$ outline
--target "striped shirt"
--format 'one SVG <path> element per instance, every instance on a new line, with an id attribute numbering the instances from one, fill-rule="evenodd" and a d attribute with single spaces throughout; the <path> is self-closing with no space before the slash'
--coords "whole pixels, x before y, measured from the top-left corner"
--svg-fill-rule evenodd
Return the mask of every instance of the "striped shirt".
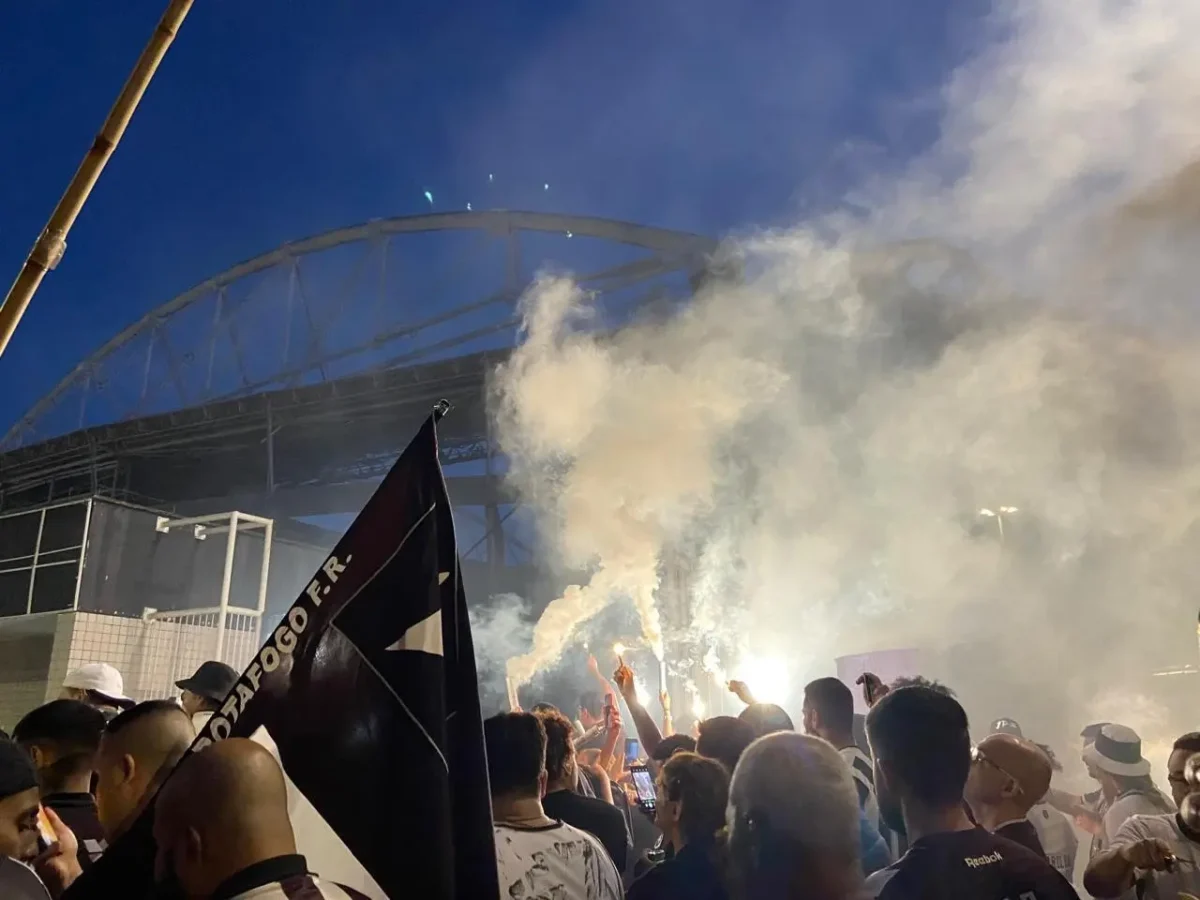
<path id="1" fill-rule="evenodd" d="M 849 767 L 858 794 L 859 806 L 866 816 L 868 821 L 877 829 L 879 828 L 879 814 L 874 783 L 873 765 L 870 759 L 862 750 L 855 746 L 849 746 L 838 751 Z"/>

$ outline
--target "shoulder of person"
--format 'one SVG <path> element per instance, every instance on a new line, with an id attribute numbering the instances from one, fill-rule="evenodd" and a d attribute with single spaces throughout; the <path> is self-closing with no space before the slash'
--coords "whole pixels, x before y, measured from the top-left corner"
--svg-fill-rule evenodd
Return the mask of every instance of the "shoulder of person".
<path id="1" fill-rule="evenodd" d="M 892 865 L 874 872 L 865 879 L 862 895 L 863 900 L 887 900 L 887 898 L 898 898 L 903 896 L 899 888 L 901 882 L 895 879 L 900 873 L 900 863 L 893 863 Z"/>
<path id="2" fill-rule="evenodd" d="M 1126 846 L 1146 839 L 1155 838 L 1171 841 L 1177 838 L 1173 816 L 1169 814 L 1155 815 L 1134 814 L 1125 819 L 1110 841 L 1110 847 Z"/>
<path id="3" fill-rule="evenodd" d="M 0 896 L 7 900 L 50 900 L 50 893 L 33 869 L 21 862 L 7 857 L 0 857 Z"/>
<path id="4" fill-rule="evenodd" d="M 1043 900 L 1043 889 L 1045 892 L 1045 900 L 1078 900 L 1078 896 L 1071 884 L 1047 859 L 1043 854 L 1039 854 L 1025 846 L 996 835 L 997 844 L 1001 845 L 1004 858 L 1022 881 L 1030 881 L 1037 886 L 1037 900 Z"/>
<path id="5" fill-rule="evenodd" d="M 1105 832 L 1110 841 L 1124 824 L 1131 818 L 1138 815 L 1145 817 L 1153 817 L 1165 813 L 1150 795 L 1139 793 L 1130 793 L 1116 799 L 1104 814 L 1103 821 Z"/>
<path id="6" fill-rule="evenodd" d="M 609 803 L 604 800 L 597 797 L 598 798 L 582 798 L 589 800 L 588 806 L 599 814 L 614 820 L 619 820 L 624 823 L 624 816 L 621 811 L 615 804 Z"/>
<path id="7" fill-rule="evenodd" d="M 626 900 L 650 900 L 655 896 L 654 892 L 662 887 L 665 880 L 669 878 L 670 872 L 669 867 L 673 862 L 669 860 L 653 865 L 634 880 L 630 885 L 626 894 Z"/>
<path id="8" fill-rule="evenodd" d="M 586 830 L 570 824 L 562 820 L 558 826 L 559 833 L 567 835 L 578 842 L 584 842 L 589 843 L 603 850 L 603 844 L 598 837 Z M 607 850 L 605 854 L 607 857 Z"/>

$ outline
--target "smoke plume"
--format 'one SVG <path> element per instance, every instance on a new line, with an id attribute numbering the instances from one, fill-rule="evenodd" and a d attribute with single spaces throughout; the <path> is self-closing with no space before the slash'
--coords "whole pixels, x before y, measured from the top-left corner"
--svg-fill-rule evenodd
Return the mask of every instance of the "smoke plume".
<path id="1" fill-rule="evenodd" d="M 977 715 L 1024 715 L 1047 740 L 1068 735 L 1105 687 L 1192 657 L 1200 476 L 1200 357 L 1195 351 L 1200 203 L 1200 6 L 1189 0 L 1028 0 L 997 7 L 988 46 L 946 84 L 940 138 L 900 175 L 863 182 L 835 214 L 731 242 L 721 253 L 741 277 L 715 280 L 672 316 L 601 335 L 590 327 L 589 302 L 567 279 L 544 278 L 524 297 L 525 339 L 493 379 L 493 409 L 516 491 L 539 516 L 543 544 L 564 566 L 593 574 L 549 607 L 516 671 L 522 679 L 555 659 L 580 623 L 622 596 L 634 600 L 649 644 L 661 658 L 663 639 L 695 644 L 696 663 L 714 643 L 787 659 L 798 675 L 828 673 L 837 654 L 912 645 L 940 654 L 955 688 Z M 686 617 L 660 624 L 655 599 L 664 562 L 681 555 L 693 561 Z"/>

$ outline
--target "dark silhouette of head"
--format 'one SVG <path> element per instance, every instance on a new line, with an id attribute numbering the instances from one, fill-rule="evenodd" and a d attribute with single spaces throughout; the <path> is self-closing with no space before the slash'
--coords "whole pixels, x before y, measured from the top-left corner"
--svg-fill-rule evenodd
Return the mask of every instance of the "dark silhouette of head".
<path id="1" fill-rule="evenodd" d="M 837 678 L 828 677 L 809 682 L 804 691 L 803 720 L 805 733 L 821 737 L 838 747 L 846 746 L 853 743 L 854 711 L 853 695 L 849 688 Z"/>
<path id="2" fill-rule="evenodd" d="M 741 755 L 757 736 L 750 724 L 740 719 L 728 716 L 718 716 L 702 721 L 699 726 L 699 736 L 696 746 L 696 752 L 703 756 L 719 761 L 732 773 Z"/>
<path id="3" fill-rule="evenodd" d="M 60 699 L 43 705 L 26 714 L 14 729 L 14 739 L 28 751 L 37 769 L 43 795 L 68 792 L 88 793 L 96 756 L 106 724 L 105 714 L 93 705 L 78 700 Z"/>
<path id="4" fill-rule="evenodd" d="M 875 763 L 875 783 L 881 816 L 891 829 L 904 832 L 904 809 L 944 810 L 962 805 L 964 788 L 971 765 L 971 743 L 967 716 L 961 705 L 945 692 L 928 686 L 911 686 L 891 691 L 873 706 L 867 718 L 866 727 Z"/>
<path id="5" fill-rule="evenodd" d="M 739 714 L 738 718 L 750 725 L 756 736 L 760 736 L 783 731 L 795 731 L 794 725 L 790 717 L 782 707 L 772 703 L 753 703 L 748 706 Z"/>
<path id="6" fill-rule="evenodd" d="M 36 821 L 39 803 L 39 793 L 36 770 L 30 757 L 20 745 L 10 739 L 2 739 L 0 743 L 0 856 L 7 856 L 26 861 L 36 856 L 38 850 Z"/>
<path id="7" fill-rule="evenodd" d="M 544 793 L 547 775 L 546 770 L 547 737 L 545 728 L 539 717 L 528 713 L 502 713 L 484 721 L 484 731 L 490 787 L 493 798 L 540 798 Z"/>

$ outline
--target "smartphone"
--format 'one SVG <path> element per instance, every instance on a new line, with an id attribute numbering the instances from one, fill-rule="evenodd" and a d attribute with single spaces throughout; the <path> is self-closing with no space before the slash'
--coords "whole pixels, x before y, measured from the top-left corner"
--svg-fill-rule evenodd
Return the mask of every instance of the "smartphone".
<path id="1" fill-rule="evenodd" d="M 43 807 L 39 805 L 36 819 L 38 835 L 38 847 L 39 853 L 44 852 L 56 843 L 58 839 L 55 831 Z"/>
<path id="2" fill-rule="evenodd" d="M 649 811 L 656 809 L 656 795 L 654 779 L 646 765 L 642 764 L 635 764 L 628 766 L 639 804 L 642 808 Z"/>
<path id="3" fill-rule="evenodd" d="M 640 756 L 640 741 L 636 738 L 627 738 L 625 741 L 624 752 L 625 764 L 627 768 L 635 764 Z"/>

